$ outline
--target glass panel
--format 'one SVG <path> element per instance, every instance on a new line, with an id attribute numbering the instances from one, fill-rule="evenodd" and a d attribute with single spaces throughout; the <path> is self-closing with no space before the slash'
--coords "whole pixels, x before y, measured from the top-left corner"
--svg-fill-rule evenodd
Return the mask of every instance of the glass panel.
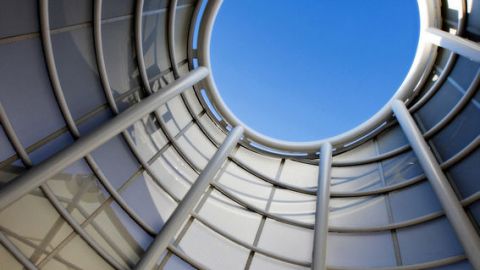
<path id="1" fill-rule="evenodd" d="M 230 200 L 217 191 L 213 191 L 210 197 L 206 201 L 199 212 L 199 215 L 220 229 L 230 234 L 243 241 L 253 244 L 254 239 L 261 219 L 261 216 L 247 210 Z"/>
<path id="2" fill-rule="evenodd" d="M 333 167 L 331 174 L 331 192 L 349 192 L 354 191 L 373 190 L 383 186 L 382 180 L 380 174 L 378 166 L 375 162 L 374 164 L 356 166 L 342 167 Z"/>
<path id="3" fill-rule="evenodd" d="M 392 239 L 390 232 L 382 232 L 380 233 L 328 233 L 327 258 L 327 265 L 338 267 L 361 267 L 370 268 L 396 266 L 395 256 Z"/>
<path id="4" fill-rule="evenodd" d="M 384 225 L 389 224 L 387 209 L 384 196 L 378 196 L 374 197 L 346 198 L 335 198 L 330 200 L 329 226 L 346 226 L 353 227 L 364 226 L 366 227 Z"/>
<path id="5" fill-rule="evenodd" d="M 272 178 L 270 179 L 275 179 L 277 174 L 280 163 L 280 159 L 270 157 L 256 153 L 243 147 L 239 147 L 237 151 L 234 155 L 238 160 L 256 172 L 260 174 Z"/>
<path id="6" fill-rule="evenodd" d="M 285 182 L 292 185 L 296 186 L 305 187 L 316 187 L 318 180 L 318 165 L 314 165 L 292 161 L 287 159 L 284 164 L 280 178 L 280 182 Z"/>
<path id="7" fill-rule="evenodd" d="M 270 212 L 275 213 L 286 218 L 296 220 L 313 223 L 315 219 L 316 200 L 316 196 L 308 195 L 284 189 L 276 189 L 273 198 L 270 209 Z"/>
<path id="8" fill-rule="evenodd" d="M 194 164 L 199 168 L 203 169 L 207 163 L 217 150 L 217 149 L 206 136 L 202 132 L 197 125 L 192 125 L 182 136 L 177 139 L 177 143 L 179 147 L 182 151 L 190 160 Z"/>
<path id="9" fill-rule="evenodd" d="M 232 162 L 229 161 L 226 166 L 224 172 L 218 176 L 218 182 L 223 185 L 226 189 L 250 204 L 251 204 L 264 210 L 269 200 L 272 189 L 272 185 L 269 184 L 244 170 Z M 251 190 L 255 190 L 254 194 L 252 194 Z"/>
<path id="10" fill-rule="evenodd" d="M 221 236 L 210 230 L 197 221 L 194 221 L 178 245 L 187 255 L 200 262 L 210 269 L 243 269 L 250 251 L 227 240 Z"/>
<path id="11" fill-rule="evenodd" d="M 402 257 L 403 264 L 412 264 L 425 262 L 463 254 L 463 249 L 456 237 L 455 233 L 452 228 L 447 219 L 443 217 L 420 225 L 408 227 L 403 229 L 397 230 L 397 235 Z"/>
<path id="12" fill-rule="evenodd" d="M 276 254 L 282 255 L 289 258 L 306 261 L 311 261 L 313 242 L 313 230 L 298 227 L 282 223 L 269 219 L 267 219 L 258 244 L 259 247 L 264 248 Z"/>
<path id="13" fill-rule="evenodd" d="M 418 184 L 390 193 L 390 200 L 393 218 L 394 222 L 404 221 L 419 217 L 442 210 L 442 208 L 430 184 L 426 181 L 425 181 Z"/>
<path id="14" fill-rule="evenodd" d="M 253 258 L 250 269 L 255 270 L 299 270 L 301 269 L 306 270 L 311 268 L 304 267 L 295 265 L 283 262 L 269 257 L 256 253 Z"/>

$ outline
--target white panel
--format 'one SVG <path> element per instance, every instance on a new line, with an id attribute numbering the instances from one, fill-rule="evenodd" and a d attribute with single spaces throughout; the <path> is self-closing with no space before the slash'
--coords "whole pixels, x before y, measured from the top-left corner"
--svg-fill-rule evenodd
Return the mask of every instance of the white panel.
<path id="1" fill-rule="evenodd" d="M 171 135 L 173 136 L 177 135 L 179 131 L 183 129 L 192 119 L 182 100 L 180 96 L 176 96 L 169 101 L 164 105 L 162 105 L 158 111 L 161 118 L 161 121 L 165 123 L 166 128 Z"/>
<path id="2" fill-rule="evenodd" d="M 193 171 L 189 165 L 185 163 L 175 150 L 170 146 L 150 167 L 156 176 L 158 180 L 174 194 L 178 198 L 183 198 L 184 195 L 188 190 L 192 182 L 194 182 L 198 175 Z"/>
<path id="3" fill-rule="evenodd" d="M 331 192 L 347 192 L 365 190 L 372 190 L 377 188 L 383 186 L 379 172 L 377 164 L 366 165 L 345 167 L 333 167 L 331 174 Z"/>
<path id="4" fill-rule="evenodd" d="M 250 251 L 229 241 L 198 222 L 194 220 L 189 229 L 180 242 L 179 246 L 184 252 L 195 260 L 197 260 L 209 268 L 222 270 L 227 269 L 243 269 Z"/>
<path id="5" fill-rule="evenodd" d="M 282 189 L 276 189 L 274 194 L 272 203 L 270 208 L 270 212 L 274 213 L 289 219 L 302 221 L 314 223 L 315 218 L 316 200 L 316 196 L 308 195 L 288 190 Z"/>
<path id="6" fill-rule="evenodd" d="M 214 140 L 216 142 L 220 144 L 225 139 L 226 135 L 211 119 L 207 114 L 204 114 L 203 116 L 199 118 L 200 125 L 202 125 L 208 133 Z"/>
<path id="7" fill-rule="evenodd" d="M 24 269 L 22 265 L 19 263 L 17 261 L 3 246 L 4 245 L 0 245 L 0 269 L 19 270 L 20 270 Z"/>
<path id="8" fill-rule="evenodd" d="M 183 5 L 176 8 L 176 19 L 174 23 L 175 31 L 175 39 L 174 37 L 175 45 L 175 51 L 177 58 L 177 62 L 187 58 L 187 54 L 188 38 L 190 23 L 190 18 L 193 7 L 192 5 Z"/>
<path id="9" fill-rule="evenodd" d="M 262 209 L 265 209 L 271 193 L 272 189 L 272 185 L 269 184 L 244 170 L 233 163 L 232 162 L 228 162 L 226 169 L 219 177 L 218 182 L 223 185 L 231 192 L 245 201 L 253 205 Z M 253 189 L 255 192 L 251 193 Z"/>
<path id="10" fill-rule="evenodd" d="M 386 225 L 389 223 L 386 204 L 383 196 L 379 196 L 375 197 L 345 198 L 335 198 L 330 200 L 330 205 L 329 226 L 350 226 L 354 227 L 361 226 L 367 226 Z"/>
<path id="11" fill-rule="evenodd" d="M 155 154 L 158 150 L 147 132 L 146 127 L 142 122 L 138 121 L 130 128 L 129 128 L 128 132 L 134 144 L 135 149 L 139 152 L 141 158 L 146 161 L 150 160 Z"/>
<path id="12" fill-rule="evenodd" d="M 282 223 L 269 219 L 267 219 L 258 244 L 259 247 L 264 248 L 276 254 L 282 255 L 289 258 L 306 261 L 310 261 L 311 260 L 313 244 L 313 230 L 298 227 Z"/>
<path id="13" fill-rule="evenodd" d="M 298 162 L 287 159 L 284 164 L 280 178 L 280 182 L 285 182 L 296 186 L 305 187 L 316 187 L 318 180 L 318 165 L 312 165 Z"/>
<path id="14" fill-rule="evenodd" d="M 372 141 L 368 141 L 346 152 L 339 155 L 337 155 L 333 157 L 333 161 L 348 161 L 366 158 L 376 156 L 376 148 Z"/>
<path id="15" fill-rule="evenodd" d="M 192 125 L 182 136 L 178 138 L 176 142 L 182 151 L 190 160 L 194 164 L 201 169 L 203 169 L 212 156 L 213 156 L 217 149 L 208 139 L 199 128 L 197 125 Z"/>
<path id="16" fill-rule="evenodd" d="M 189 269 L 193 270 L 196 268 L 194 268 L 184 261 L 178 257 L 174 255 L 172 255 L 169 259 L 164 268 L 162 269 L 167 270 L 189 270 Z"/>
<path id="17" fill-rule="evenodd" d="M 54 248 L 73 230 L 65 223 L 63 225 L 57 228 L 55 227 L 55 223 L 61 219 L 61 218 L 56 211 L 46 199 L 40 195 L 32 195 L 35 194 L 42 194 L 38 189 L 33 192 L 23 197 L 9 206 L 0 213 L 0 226 L 5 229 L 25 238 L 30 239 L 36 244 L 40 244 L 53 227 L 57 230 L 58 230 L 52 239 L 49 239 L 49 247 Z M 29 246 L 27 250 L 22 250 L 22 247 L 28 247 L 26 246 L 20 246 L 20 250 L 29 256 L 33 250 Z"/>
<path id="18" fill-rule="evenodd" d="M 260 254 L 256 253 L 253 258 L 250 269 L 255 270 L 298 270 L 302 269 L 306 270 L 310 268 L 308 268 L 291 264 L 280 261 Z"/>
<path id="19" fill-rule="evenodd" d="M 59 252 L 60 257 L 71 263 L 79 268 L 84 269 L 112 269 L 112 267 L 108 264 L 78 236 L 76 236 L 63 248 Z M 61 268 L 54 268 L 60 266 L 56 261 L 51 261 L 45 265 L 44 269 L 63 269 Z M 66 270 L 71 268 L 64 267 Z"/>
<path id="20" fill-rule="evenodd" d="M 253 244 L 254 239 L 261 219 L 261 216 L 246 210 L 220 194 L 218 191 L 213 191 L 212 196 L 204 204 L 199 212 L 199 215 L 217 227 L 239 239 Z"/>
<path id="21" fill-rule="evenodd" d="M 190 106 L 193 112 L 197 115 L 202 111 L 203 111 L 203 108 L 198 99 L 195 92 L 194 91 L 193 87 L 191 88 L 190 88 L 184 92 L 184 96 L 186 97 L 187 102 Z"/>
<path id="22" fill-rule="evenodd" d="M 390 232 L 386 232 L 384 233 L 367 233 L 363 234 L 347 233 L 329 233 L 328 237 L 327 254 L 327 265 L 333 266 L 352 267 L 360 268 L 365 267 L 382 267 L 393 266 L 396 264 L 392 238 Z"/>
<path id="23" fill-rule="evenodd" d="M 457 255 L 463 254 L 463 249 L 461 245 L 458 241 L 455 232 L 446 218 L 444 217 L 426 223 L 397 230 L 397 234 L 399 245 L 401 249 L 402 261 L 406 264 L 412 264 L 425 262 L 444 258 Z"/>
<path id="24" fill-rule="evenodd" d="M 280 159 L 276 158 L 269 157 L 254 152 L 243 147 L 240 147 L 236 153 L 235 152 L 235 157 L 244 164 L 256 172 L 265 176 L 270 177 L 272 180 L 276 177 L 280 163 Z"/>
<path id="25" fill-rule="evenodd" d="M 164 191 L 155 183 L 153 179 L 146 174 L 145 175 L 146 180 L 145 182 L 147 187 L 150 192 L 150 198 L 153 202 L 160 216 L 164 223 L 170 216 L 173 211 L 177 206 L 177 203 Z"/>

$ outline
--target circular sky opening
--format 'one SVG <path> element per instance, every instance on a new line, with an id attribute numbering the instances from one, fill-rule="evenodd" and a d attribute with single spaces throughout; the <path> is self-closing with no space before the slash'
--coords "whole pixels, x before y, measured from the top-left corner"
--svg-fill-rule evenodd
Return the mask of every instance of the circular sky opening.
<path id="1" fill-rule="evenodd" d="M 311 141 L 337 135 L 353 128 L 375 114 L 392 96 L 401 84 L 413 61 L 419 37 L 419 14 L 416 0 L 380 0 L 358 1 L 310 0 L 300 1 L 226 0 L 223 4 L 217 17 L 213 31 L 211 52 L 212 72 L 222 98 L 236 116 L 252 128 L 270 137 L 292 141 Z"/>

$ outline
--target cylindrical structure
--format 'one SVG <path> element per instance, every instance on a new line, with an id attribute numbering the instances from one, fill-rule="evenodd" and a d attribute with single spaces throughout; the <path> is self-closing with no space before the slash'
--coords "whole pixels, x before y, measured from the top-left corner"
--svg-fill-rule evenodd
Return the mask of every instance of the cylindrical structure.
<path id="1" fill-rule="evenodd" d="M 288 142 L 267 137 L 243 123 L 221 98 L 223 89 L 217 89 L 211 67 L 211 38 L 223 0 L 65 1 L 10 1 L 0 2 L 0 269 L 150 269 L 296 269 L 453 269 L 465 270 L 478 268 L 478 241 L 480 222 L 480 100 L 478 91 L 480 84 L 479 44 L 480 40 L 480 0 L 457 0 L 417 1 L 420 18 L 420 36 L 416 54 L 405 80 L 385 106 L 369 119 L 346 133 L 309 142 Z"/>

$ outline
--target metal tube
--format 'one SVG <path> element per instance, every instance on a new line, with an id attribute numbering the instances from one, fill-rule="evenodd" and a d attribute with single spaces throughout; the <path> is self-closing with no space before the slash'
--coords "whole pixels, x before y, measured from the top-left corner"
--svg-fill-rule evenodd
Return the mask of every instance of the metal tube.
<path id="1" fill-rule="evenodd" d="M 439 46 L 464 56 L 476 62 L 480 62 L 480 45 L 474 41 L 466 39 L 436 28 L 430 27 L 425 30 L 426 36 L 427 41 L 437 46 Z"/>
<path id="2" fill-rule="evenodd" d="M 399 123 L 412 147 L 425 174 L 444 209 L 445 213 L 456 233 L 461 243 L 470 262 L 475 269 L 480 269 L 480 238 L 468 217 L 464 209 L 458 199 L 453 189 L 434 156 L 411 115 L 402 101 L 398 100 L 392 103 L 392 108 Z"/>
<path id="3" fill-rule="evenodd" d="M 78 140 L 70 146 L 37 166 L 32 168 L 22 175 L 6 184 L 0 191 L 0 210 L 2 210 L 56 174 L 60 172 L 65 168 L 92 151 L 118 134 L 147 114 L 153 111 L 164 103 L 204 78 L 208 75 L 209 71 L 205 67 L 200 67 L 195 70 L 175 81 L 171 84 L 165 87 L 163 91 L 153 94 L 114 118 L 96 130 Z"/>
<path id="4" fill-rule="evenodd" d="M 326 143 L 321 146 L 320 151 L 319 172 L 318 177 L 317 192 L 316 209 L 314 231 L 313 253 L 312 260 L 312 270 L 326 270 L 326 253 L 328 232 L 329 230 L 328 226 L 329 212 L 330 190 L 330 186 L 332 162 L 332 146 L 330 143 Z"/>
<path id="5" fill-rule="evenodd" d="M 135 269 L 149 270 L 153 268 L 180 228 L 181 226 L 189 216 L 195 206 L 208 187 L 213 181 L 214 177 L 225 161 L 232 150 L 236 145 L 243 134 L 243 127 L 237 125 L 231 132 L 220 147 L 191 187 L 177 207 L 171 215 L 148 249 L 145 254 L 137 265 Z"/>

